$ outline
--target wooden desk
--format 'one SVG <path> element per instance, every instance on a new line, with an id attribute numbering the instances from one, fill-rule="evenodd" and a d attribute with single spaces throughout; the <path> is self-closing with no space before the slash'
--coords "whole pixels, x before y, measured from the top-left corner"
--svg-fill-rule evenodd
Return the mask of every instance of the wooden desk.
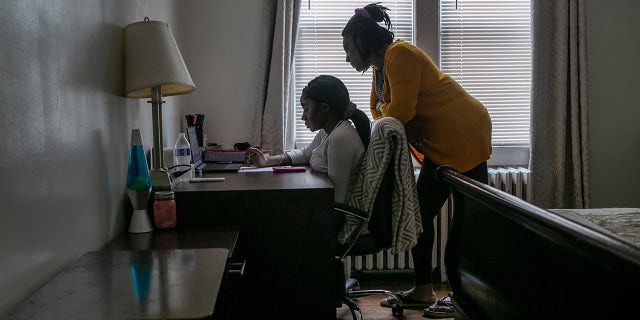
<path id="1" fill-rule="evenodd" d="M 242 301 L 242 293 L 244 265 L 244 261 L 235 254 L 237 242 L 239 238 L 239 228 L 231 226 L 197 226 L 187 227 L 183 226 L 180 230 L 156 230 L 152 232 L 136 234 L 125 232 L 105 246 L 105 250 L 159 250 L 180 249 L 223 248 L 228 250 L 227 274 L 223 277 L 213 318 L 217 320 L 224 319 L 235 319 L 242 311 L 240 301 Z"/>
<path id="2" fill-rule="evenodd" d="M 206 176 L 223 176 L 227 179 L 223 182 L 196 183 L 182 182 L 174 188 L 176 196 L 178 230 L 196 225 L 233 225 L 241 227 L 239 245 L 246 261 L 244 288 L 241 302 L 246 306 L 243 311 L 254 313 L 246 316 L 256 318 L 281 318 L 286 314 L 307 319 L 335 319 L 336 283 L 335 254 L 336 234 L 334 217 L 330 214 L 333 203 L 333 185 L 326 175 L 307 170 L 306 172 L 275 174 L 271 172 L 250 172 L 211 174 Z"/>
<path id="3" fill-rule="evenodd" d="M 199 319 L 212 316 L 224 272 L 228 254 L 228 249 L 203 249 L 183 250 L 132 251 L 107 250 L 87 253 L 78 259 L 3 319 L 194 319 Z"/>
<path id="4" fill-rule="evenodd" d="M 228 256 L 229 260 L 233 258 L 239 236 L 239 232 L 238 228 L 230 227 L 215 227 L 205 226 L 195 227 L 184 227 L 179 230 L 174 229 L 168 230 L 158 230 L 148 233 L 131 233 L 125 232 L 105 246 L 104 250 L 159 250 L 182 249 L 217 248 L 224 248 L 229 251 Z"/>

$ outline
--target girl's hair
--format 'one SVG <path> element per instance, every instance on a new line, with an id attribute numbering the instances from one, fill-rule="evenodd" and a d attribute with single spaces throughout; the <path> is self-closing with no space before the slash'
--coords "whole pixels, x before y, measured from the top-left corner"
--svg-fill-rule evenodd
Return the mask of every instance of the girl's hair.
<path id="1" fill-rule="evenodd" d="M 368 146 L 370 138 L 371 124 L 367 115 L 362 111 L 357 108 L 345 116 L 345 112 L 351 104 L 348 90 L 342 81 L 334 76 L 326 75 L 320 75 L 309 82 L 302 90 L 301 96 L 312 100 L 318 103 L 325 103 L 329 105 L 331 111 L 341 119 L 348 119 L 353 122 L 360 138 L 366 149 Z"/>
<path id="2" fill-rule="evenodd" d="M 393 42 L 395 35 L 390 29 L 392 25 L 389 15 L 387 14 L 388 8 L 380 5 L 380 2 L 368 4 L 363 8 L 355 8 L 355 13 L 350 19 L 342 32 L 343 37 L 350 35 L 353 37 L 354 43 L 361 57 L 366 60 L 372 51 L 385 46 Z M 386 26 L 386 29 L 377 23 L 384 22 Z"/>

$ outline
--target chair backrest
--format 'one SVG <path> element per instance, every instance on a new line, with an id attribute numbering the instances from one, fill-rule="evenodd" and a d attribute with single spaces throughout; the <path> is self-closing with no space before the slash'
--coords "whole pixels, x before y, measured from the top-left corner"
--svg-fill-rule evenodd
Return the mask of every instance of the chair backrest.
<path id="1" fill-rule="evenodd" d="M 386 164 L 386 168 L 381 168 L 381 164 L 386 162 L 381 158 L 393 154 L 398 143 L 394 137 L 386 137 L 381 134 L 373 130 L 366 157 L 367 161 L 364 161 L 360 170 L 364 172 L 379 172 L 384 169 L 384 174 L 381 179 L 369 217 L 367 222 L 369 233 L 365 235 L 361 235 L 357 238 L 349 251 L 348 255 L 365 255 L 375 253 L 381 250 L 391 248 L 393 234 L 392 221 L 392 201 L 395 177 L 395 162 L 393 157 L 389 157 Z"/>
<path id="2" fill-rule="evenodd" d="M 392 199 L 393 193 L 394 171 L 393 162 L 391 162 L 386 169 L 376 195 L 372 210 L 366 222 L 368 224 L 369 234 L 361 235 L 353 238 L 352 243 L 348 243 L 344 255 L 358 256 L 376 253 L 391 246 L 393 233 L 392 230 Z"/>
<path id="3" fill-rule="evenodd" d="M 352 255 L 362 255 L 374 253 L 387 248 L 394 252 L 402 252 L 413 246 L 422 227 L 421 226 L 415 179 L 403 125 L 396 118 L 381 118 L 373 123 L 370 142 L 360 167 L 352 178 L 346 211 L 342 204 L 337 204 L 336 209 L 347 215 L 338 235 L 338 243 L 342 245 L 337 252 Z M 362 235 L 364 226 L 369 231 Z"/>
<path id="4" fill-rule="evenodd" d="M 394 163 L 392 159 L 388 164 L 378 190 L 371 214 L 368 223 L 369 231 L 376 247 L 376 251 L 387 249 L 391 246 L 393 233 L 392 232 L 392 207 L 393 185 L 395 177 L 394 172 Z"/>

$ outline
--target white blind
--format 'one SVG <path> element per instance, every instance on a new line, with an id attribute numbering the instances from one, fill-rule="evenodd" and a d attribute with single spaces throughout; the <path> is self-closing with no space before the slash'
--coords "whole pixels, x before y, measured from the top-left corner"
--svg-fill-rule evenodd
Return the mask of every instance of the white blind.
<path id="1" fill-rule="evenodd" d="M 531 29 L 530 0 L 440 0 L 440 32 L 441 46 L 440 65 L 442 70 L 454 78 L 472 95 L 482 102 L 489 110 L 493 124 L 493 145 L 529 146 L 530 122 L 531 58 Z"/>
<path id="2" fill-rule="evenodd" d="M 332 75 L 341 79 L 349 90 L 351 100 L 370 116 L 369 107 L 369 99 L 371 87 L 371 70 L 363 74 L 353 69 L 346 61 L 346 56 L 343 49 L 341 31 L 354 13 L 354 9 L 376 1 L 326 0 L 303 0 L 300 16 L 295 56 L 295 99 L 296 147 L 301 147 L 310 143 L 316 133 L 309 131 L 301 120 L 302 110 L 299 103 L 302 89 L 310 80 L 319 75 L 324 74 Z M 401 39 L 413 44 L 413 0 L 398 0 L 394 1 L 382 1 L 382 5 L 390 9 L 388 13 L 392 22 L 392 30 L 395 34 L 396 39 Z"/>

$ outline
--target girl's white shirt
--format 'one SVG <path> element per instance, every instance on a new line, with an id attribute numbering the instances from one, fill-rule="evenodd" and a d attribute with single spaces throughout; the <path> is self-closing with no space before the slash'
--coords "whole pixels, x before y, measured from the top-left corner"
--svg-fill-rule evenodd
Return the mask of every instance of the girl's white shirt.
<path id="1" fill-rule="evenodd" d="M 314 171 L 327 173 L 334 185 L 334 201 L 342 203 L 346 202 L 346 197 L 352 172 L 356 169 L 362 158 L 365 150 L 364 146 L 356 130 L 349 120 L 342 120 L 336 126 L 329 135 L 322 129 L 318 131 L 313 141 L 305 148 L 287 151 L 286 154 L 292 159 L 292 165 L 309 164 Z"/>

